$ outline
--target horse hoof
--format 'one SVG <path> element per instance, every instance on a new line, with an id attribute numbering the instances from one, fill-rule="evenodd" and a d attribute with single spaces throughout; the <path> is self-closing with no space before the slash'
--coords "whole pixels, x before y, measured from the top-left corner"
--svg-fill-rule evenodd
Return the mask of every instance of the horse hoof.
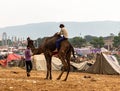
<path id="1" fill-rule="evenodd" d="M 49 79 L 52 80 L 52 78 Z"/>
<path id="2" fill-rule="evenodd" d="M 60 78 L 57 78 L 57 80 L 60 80 Z"/>
<path id="3" fill-rule="evenodd" d="M 48 78 L 44 78 L 44 80 L 48 80 Z"/>
<path id="4" fill-rule="evenodd" d="M 61 81 L 66 81 L 66 79 L 65 79 Z"/>

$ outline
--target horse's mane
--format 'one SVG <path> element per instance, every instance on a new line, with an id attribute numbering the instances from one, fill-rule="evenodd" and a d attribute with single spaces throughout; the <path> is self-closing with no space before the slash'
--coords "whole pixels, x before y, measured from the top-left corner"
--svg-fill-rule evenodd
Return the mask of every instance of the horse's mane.
<path id="1" fill-rule="evenodd" d="M 53 36 L 53 37 L 58 36 L 59 36 L 58 33 L 55 33 Z"/>
<path id="2" fill-rule="evenodd" d="M 53 37 L 60 37 L 60 34 L 58 34 L 58 32 L 53 35 L 53 36 L 48 37 L 48 38 L 53 38 Z M 47 38 L 47 37 L 46 37 Z"/>

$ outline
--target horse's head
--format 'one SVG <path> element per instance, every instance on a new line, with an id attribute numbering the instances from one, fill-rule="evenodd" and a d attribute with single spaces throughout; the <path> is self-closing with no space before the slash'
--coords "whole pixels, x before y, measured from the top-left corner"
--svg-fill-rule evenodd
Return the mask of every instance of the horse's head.
<path id="1" fill-rule="evenodd" d="M 30 39 L 31 40 L 27 40 L 29 48 L 30 47 L 31 48 L 33 55 L 39 54 L 43 53 L 43 49 L 42 46 L 39 46 L 39 48 L 35 48 L 34 43 L 34 41 Z"/>
<path id="2" fill-rule="evenodd" d="M 34 41 L 30 39 L 28 41 L 27 39 L 28 45 L 30 48 L 34 48 Z"/>

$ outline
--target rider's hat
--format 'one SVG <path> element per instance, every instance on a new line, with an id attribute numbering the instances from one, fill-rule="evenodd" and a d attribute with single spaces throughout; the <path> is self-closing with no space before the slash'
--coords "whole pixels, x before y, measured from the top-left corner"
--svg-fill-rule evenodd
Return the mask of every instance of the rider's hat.
<path id="1" fill-rule="evenodd" d="M 60 26 L 58 27 L 63 28 L 64 26 L 64 24 L 60 24 Z"/>

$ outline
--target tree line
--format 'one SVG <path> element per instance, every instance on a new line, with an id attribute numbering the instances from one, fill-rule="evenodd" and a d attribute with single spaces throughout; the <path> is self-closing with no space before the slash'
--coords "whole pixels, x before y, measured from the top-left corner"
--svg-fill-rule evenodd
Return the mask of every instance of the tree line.
<path id="1" fill-rule="evenodd" d="M 84 36 L 84 38 L 79 36 L 78 36 L 71 38 L 68 39 L 71 44 L 75 47 L 79 47 L 79 48 L 87 46 L 93 46 L 95 48 L 100 48 L 105 46 L 104 43 L 105 45 L 104 37 L 100 37 L 102 36 L 98 37 L 89 35 L 88 35 Z M 120 34 L 117 35 L 119 36 L 114 36 L 113 43 L 113 47 L 114 47 L 118 48 L 120 45 Z M 45 37 L 43 38 L 39 38 L 35 40 L 35 46 L 36 46 L 40 45 Z"/>
<path id="2" fill-rule="evenodd" d="M 105 46 L 105 44 L 104 37 L 99 37 L 88 35 L 84 36 L 84 38 L 79 36 L 78 36 L 71 38 L 68 39 L 69 41 L 73 46 L 74 47 L 80 47 L 78 48 L 89 46 L 93 46 L 95 48 L 100 48 Z M 113 41 L 113 47 L 118 48 L 120 48 L 120 33 L 116 36 L 114 36 Z M 34 41 L 36 42 L 34 42 L 36 47 L 38 47 L 46 37 L 42 37 L 44 38 L 39 38 Z M 13 44 L 12 43 L 10 39 L 6 41 L 9 41 L 9 45 Z M 0 41 L 0 47 L 2 45 L 2 41 Z"/>

